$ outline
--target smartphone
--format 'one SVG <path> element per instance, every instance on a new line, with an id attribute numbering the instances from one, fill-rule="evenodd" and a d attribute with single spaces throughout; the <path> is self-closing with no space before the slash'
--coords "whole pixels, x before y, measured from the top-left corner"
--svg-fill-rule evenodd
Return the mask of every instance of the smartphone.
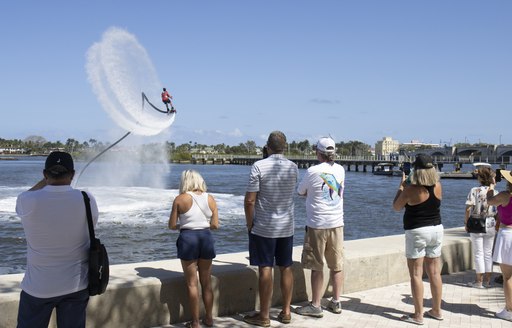
<path id="1" fill-rule="evenodd" d="M 501 169 L 496 169 L 496 173 L 495 180 L 496 183 L 501 181 L 502 180 Z"/>
<path id="2" fill-rule="evenodd" d="M 402 164 L 402 169 L 406 176 L 409 176 L 411 171 L 411 163 L 406 162 Z"/>

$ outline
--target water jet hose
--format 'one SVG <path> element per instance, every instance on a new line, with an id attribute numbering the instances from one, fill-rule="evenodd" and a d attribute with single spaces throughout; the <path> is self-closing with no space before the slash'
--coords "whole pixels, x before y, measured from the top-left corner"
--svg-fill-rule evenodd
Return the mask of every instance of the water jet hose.
<path id="1" fill-rule="evenodd" d="M 80 178 L 83 173 L 90 164 L 103 154 L 116 145 L 121 141 L 127 137 L 131 132 L 132 131 L 127 132 L 127 133 L 114 143 L 102 151 L 90 160 L 81 170 L 77 178 L 75 179 L 74 183 L 75 187 L 77 185 Z"/>

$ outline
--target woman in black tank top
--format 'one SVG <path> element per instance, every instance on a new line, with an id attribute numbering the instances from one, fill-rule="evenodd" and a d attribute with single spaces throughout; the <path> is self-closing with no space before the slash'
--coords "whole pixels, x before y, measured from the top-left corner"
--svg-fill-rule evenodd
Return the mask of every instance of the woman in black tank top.
<path id="1" fill-rule="evenodd" d="M 410 315 L 404 315 L 400 320 L 416 324 L 423 324 L 423 315 L 438 320 L 442 320 L 441 302 L 442 292 L 441 266 L 440 259 L 443 233 L 444 229 L 441 223 L 440 209 L 442 194 L 442 190 L 438 174 L 433 164 L 432 157 L 425 155 L 418 155 L 413 165 L 414 171 L 408 178 L 404 174 L 392 206 L 397 212 L 405 208 L 403 223 L 405 234 L 407 263 L 410 277 L 414 308 L 414 313 Z M 429 280 L 432 297 L 432 309 L 425 313 L 423 309 L 423 283 L 422 279 L 424 264 Z"/>

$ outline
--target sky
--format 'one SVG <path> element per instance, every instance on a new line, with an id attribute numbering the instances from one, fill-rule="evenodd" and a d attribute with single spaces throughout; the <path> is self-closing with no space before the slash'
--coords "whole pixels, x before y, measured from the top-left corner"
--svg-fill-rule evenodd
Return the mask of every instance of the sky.
<path id="1" fill-rule="evenodd" d="M 509 120 L 512 104 L 512 1 L 437 0 L 425 1 L 395 0 L 330 1 L 324 0 L 263 0 L 253 1 L 231 0 L 175 0 L 121 1 L 103 0 L 59 1 L 1 1 L 0 8 L 0 139 L 23 139 L 37 134 L 50 141 L 66 141 L 69 137 L 83 142 L 92 139 L 111 143 L 126 132 L 103 109 L 88 81 L 85 67 L 87 50 L 111 27 L 122 28 L 134 35 L 147 52 L 162 84 L 172 93 L 178 111 L 174 124 L 157 136 L 138 138 L 146 143 L 168 141 L 178 144 L 188 143 L 237 145 L 250 139 L 263 146 L 270 131 L 282 130 L 290 140 L 315 142 L 319 137 L 330 135 L 336 142 L 361 141 L 371 145 L 387 136 L 402 142 L 418 141 L 451 145 L 462 142 L 501 144 L 512 144 Z"/>

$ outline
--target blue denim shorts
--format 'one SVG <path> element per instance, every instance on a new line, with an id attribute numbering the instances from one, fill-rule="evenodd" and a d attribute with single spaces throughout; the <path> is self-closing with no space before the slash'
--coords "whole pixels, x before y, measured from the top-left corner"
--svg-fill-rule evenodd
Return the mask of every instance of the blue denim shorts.
<path id="1" fill-rule="evenodd" d="M 216 257 L 214 246 L 214 240 L 212 235 L 210 229 L 189 230 L 182 229 L 176 242 L 177 250 L 177 254 L 179 259 L 188 261 L 191 260 L 204 259 L 209 260 Z"/>
<path id="2" fill-rule="evenodd" d="M 274 267 L 274 259 L 277 266 L 287 267 L 293 264 L 292 254 L 293 250 L 293 236 L 280 238 L 267 238 L 249 233 L 249 245 L 250 265 L 264 267 Z"/>

